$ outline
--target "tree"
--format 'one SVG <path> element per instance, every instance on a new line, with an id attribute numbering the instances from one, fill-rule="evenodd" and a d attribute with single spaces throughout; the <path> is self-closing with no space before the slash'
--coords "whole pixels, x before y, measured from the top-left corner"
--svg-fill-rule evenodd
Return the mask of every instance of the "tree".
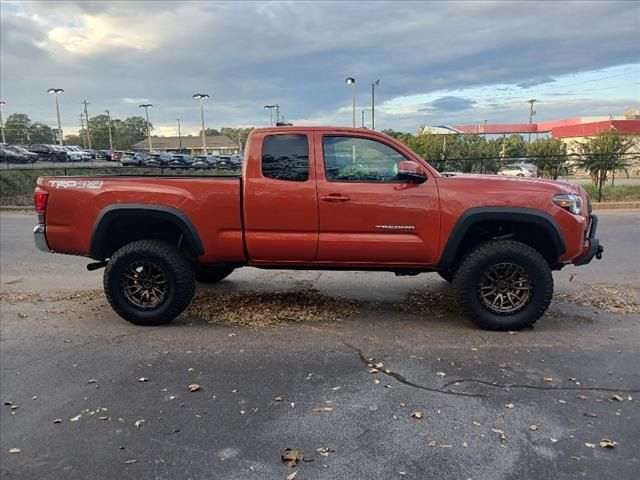
<path id="1" fill-rule="evenodd" d="M 66 145 L 74 145 L 83 146 L 84 148 L 83 139 L 85 137 L 80 137 L 80 135 L 76 135 L 70 134 L 72 135 L 65 135 L 65 139 L 64 140 Z"/>
<path id="2" fill-rule="evenodd" d="M 512 135 L 503 139 L 503 146 L 501 156 L 505 158 L 521 158 L 525 156 L 527 151 L 527 144 L 524 139 L 521 135 Z"/>
<path id="3" fill-rule="evenodd" d="M 205 136 L 220 136 L 221 134 L 219 130 L 211 128 L 206 128 L 205 131 Z M 202 134 L 202 130 L 201 130 L 198 132 L 198 136 L 201 136 Z"/>
<path id="4" fill-rule="evenodd" d="M 584 142 L 576 144 L 577 150 L 581 157 L 578 163 L 580 167 L 586 170 L 590 173 L 594 186 L 596 186 L 601 197 L 602 188 L 606 182 L 609 172 L 615 173 L 616 170 L 626 169 L 627 162 L 624 156 L 632 147 L 632 140 L 628 136 L 622 135 L 613 129 L 602 132 L 596 136 L 586 139 Z"/>
<path id="5" fill-rule="evenodd" d="M 556 180 L 561 173 L 567 171 L 566 160 L 567 149 L 566 145 L 562 140 L 555 138 L 549 138 L 545 139 L 538 139 L 527 145 L 527 155 L 531 157 L 538 157 L 533 159 L 538 167 L 538 174 Z"/>
<path id="6" fill-rule="evenodd" d="M 28 135 L 30 143 L 33 144 L 41 143 L 48 144 L 55 142 L 55 137 L 53 129 L 47 125 L 39 122 L 35 122 L 29 126 L 28 131 Z M 65 141 L 69 141 L 66 138 Z"/>
<path id="7" fill-rule="evenodd" d="M 24 114 L 14 113 L 9 116 L 4 123 L 5 135 L 7 143 L 14 144 L 26 144 L 30 143 L 29 138 L 29 128 L 31 124 L 31 121 L 28 115 Z"/>
<path id="8" fill-rule="evenodd" d="M 134 144 L 147 137 L 147 122 L 143 117 L 135 116 L 123 120 L 111 118 L 111 130 L 114 149 L 119 150 L 124 150 L 128 149 Z M 109 116 L 102 114 L 89 119 L 89 124 L 91 143 L 92 148 L 97 149 L 109 149 Z M 86 129 L 82 129 L 79 133 L 80 138 L 85 138 L 86 134 Z M 153 130 L 152 124 L 150 123 L 151 130 Z"/>

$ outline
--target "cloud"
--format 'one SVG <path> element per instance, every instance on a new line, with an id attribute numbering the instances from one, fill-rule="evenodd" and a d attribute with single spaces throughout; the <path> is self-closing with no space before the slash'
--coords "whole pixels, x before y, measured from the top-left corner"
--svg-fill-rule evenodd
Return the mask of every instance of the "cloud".
<path id="1" fill-rule="evenodd" d="M 365 8 L 361 2 L 57 2 L 54 9 L 49 2 L 4 2 L 0 25 L 0 80 L 7 107 L 48 123 L 56 121 L 45 89 L 55 85 L 65 89 L 61 107 L 68 126 L 74 130 L 80 100 L 87 98 L 97 112 L 109 107 L 115 116 L 139 115 L 138 103 L 154 103 L 154 122 L 172 124 L 177 117 L 197 129 L 199 113 L 190 96 L 199 90 L 210 94 L 206 117 L 211 126 L 264 124 L 269 119 L 262 106 L 279 102 L 286 119 L 326 123 L 351 124 L 351 90 L 343 83 L 346 76 L 356 77 L 358 109 L 369 107 L 371 80 L 382 79 L 376 91 L 377 104 L 389 106 L 376 117 L 381 128 L 402 123 L 417 128 L 426 114 L 435 121 L 451 114 L 463 119 L 487 114 L 486 103 L 501 105 L 514 96 L 556 85 L 559 78 L 631 64 L 638 72 L 637 22 L 640 6 L 626 2 L 556 2 L 553 8 L 540 8 L 536 2 L 376 2 Z M 492 90 L 481 99 L 460 92 L 487 87 Z M 431 97 L 399 106 L 390 106 L 396 98 Z M 613 88 L 611 98 L 634 98 Z M 572 105 L 566 102 L 566 115 L 573 116 Z"/>

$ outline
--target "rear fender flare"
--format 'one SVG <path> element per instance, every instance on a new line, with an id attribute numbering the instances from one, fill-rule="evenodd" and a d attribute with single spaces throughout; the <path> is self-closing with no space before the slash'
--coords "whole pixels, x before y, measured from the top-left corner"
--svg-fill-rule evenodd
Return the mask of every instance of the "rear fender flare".
<path id="1" fill-rule="evenodd" d="M 141 204 L 118 204 L 105 207 L 98 216 L 94 224 L 89 252 L 91 258 L 103 261 L 106 257 L 105 251 L 108 243 L 108 236 L 110 228 L 116 220 L 124 218 L 133 218 L 138 217 L 151 218 L 169 222 L 177 227 L 192 247 L 196 256 L 204 255 L 204 251 L 200 237 L 196 228 L 188 216 L 178 209 L 168 206 Z"/>

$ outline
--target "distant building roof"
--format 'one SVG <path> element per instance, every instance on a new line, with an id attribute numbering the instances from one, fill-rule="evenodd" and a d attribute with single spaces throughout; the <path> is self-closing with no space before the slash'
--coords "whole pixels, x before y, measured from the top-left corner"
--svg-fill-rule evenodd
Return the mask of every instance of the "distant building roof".
<path id="1" fill-rule="evenodd" d="M 199 136 L 186 136 L 180 137 L 176 136 L 166 137 L 152 136 L 151 140 L 154 149 L 165 150 L 175 150 L 179 149 L 181 144 L 183 149 L 198 149 L 202 148 L 202 138 Z M 226 136 L 222 135 L 220 136 L 206 136 L 206 144 L 208 149 L 237 149 L 239 144 Z M 132 145 L 132 149 L 148 149 L 148 140 L 144 139 Z"/>

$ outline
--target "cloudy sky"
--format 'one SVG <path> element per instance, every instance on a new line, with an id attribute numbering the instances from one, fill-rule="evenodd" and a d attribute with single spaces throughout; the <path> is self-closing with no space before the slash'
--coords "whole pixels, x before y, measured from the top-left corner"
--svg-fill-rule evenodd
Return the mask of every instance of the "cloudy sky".
<path id="1" fill-rule="evenodd" d="M 206 105 L 206 126 L 255 126 L 270 122 L 264 104 L 280 103 L 286 120 L 299 124 L 326 124 L 347 125 L 351 124 L 351 90 L 344 82 L 345 76 L 355 77 L 358 88 L 358 123 L 361 110 L 370 108 L 370 82 L 381 79 L 376 92 L 376 127 L 413 131 L 421 125 L 496 122 L 528 122 L 528 98 L 538 98 L 536 121 L 578 116 L 620 115 L 629 106 L 640 106 L 640 3 L 631 1 L 541 2 L 390 2 L 364 1 L 208 2 L 142 1 L 74 2 L 0 2 L 0 96 L 6 103 L 3 114 L 28 113 L 32 119 L 55 125 L 54 101 L 45 91 L 51 87 L 64 88 L 61 104 L 64 132 L 77 131 L 82 99 L 88 99 L 90 117 L 109 109 L 116 118 L 140 114 L 139 103 L 152 103 L 151 120 L 159 134 L 177 134 L 177 117 L 188 134 L 199 130 L 199 109 L 191 94 L 201 92 L 211 95 Z"/>

